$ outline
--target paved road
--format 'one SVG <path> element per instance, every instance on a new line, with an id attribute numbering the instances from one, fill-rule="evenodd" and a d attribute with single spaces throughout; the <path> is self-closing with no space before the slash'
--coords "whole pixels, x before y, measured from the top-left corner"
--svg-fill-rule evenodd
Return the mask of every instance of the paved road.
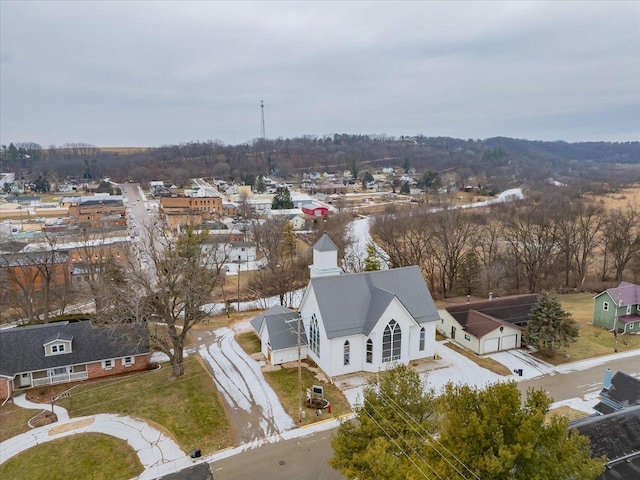
<path id="1" fill-rule="evenodd" d="M 342 479 L 342 475 L 330 468 L 327 462 L 332 456 L 330 439 L 335 430 L 330 430 L 312 435 L 308 437 L 265 445 L 237 456 L 214 462 L 211 467 L 216 479 L 254 480 L 261 477 L 291 480 Z M 603 365 L 599 365 L 579 371 L 569 371 L 565 373 L 558 373 L 520 382 L 517 386 L 524 394 L 529 387 L 544 389 L 557 401 L 598 393 L 601 389 L 605 369 L 610 367 L 613 371 L 622 370 L 640 379 L 640 355 L 610 361 Z M 284 466 L 277 463 L 281 460 L 285 460 Z"/>
<path id="2" fill-rule="evenodd" d="M 640 356 L 624 358 L 609 361 L 605 364 L 596 366 L 580 371 L 572 371 L 565 373 L 557 373 L 553 375 L 548 375 L 521 382 L 518 385 L 521 392 L 525 393 L 528 388 L 545 389 L 553 398 L 555 402 L 577 397 L 581 398 L 588 394 L 592 394 L 600 391 L 602 388 L 605 368 L 609 368 L 614 372 L 621 370 L 630 375 L 640 378 Z"/>
<path id="3" fill-rule="evenodd" d="M 318 432 L 308 437 L 293 439 L 265 445 L 255 449 L 246 451 L 239 455 L 217 461 L 210 466 L 216 480 L 254 480 L 278 478 L 280 480 L 338 480 L 346 478 L 332 469 L 327 463 L 333 454 L 329 441 L 334 431 Z"/>

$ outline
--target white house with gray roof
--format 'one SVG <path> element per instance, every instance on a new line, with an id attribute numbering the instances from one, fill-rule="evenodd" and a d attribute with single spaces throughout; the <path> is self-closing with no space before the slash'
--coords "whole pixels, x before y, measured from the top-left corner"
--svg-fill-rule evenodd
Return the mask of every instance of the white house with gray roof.
<path id="1" fill-rule="evenodd" d="M 275 365 L 298 360 L 298 320 L 299 316 L 297 312 L 280 305 L 275 305 L 253 319 L 250 322 L 253 328 L 261 340 L 261 352 L 270 364 Z M 307 358 L 307 341 L 306 336 L 300 324 L 300 358 Z"/>
<path id="2" fill-rule="evenodd" d="M 398 362 L 402 363 L 434 357 L 436 325 L 440 319 L 439 314 L 420 271 L 417 266 L 352 274 L 342 274 L 337 264 L 337 247 L 326 234 L 314 246 L 314 264 L 310 266 L 311 278 L 302 299 L 299 309 L 307 341 L 307 355 L 330 377 L 363 371 L 376 372 Z"/>

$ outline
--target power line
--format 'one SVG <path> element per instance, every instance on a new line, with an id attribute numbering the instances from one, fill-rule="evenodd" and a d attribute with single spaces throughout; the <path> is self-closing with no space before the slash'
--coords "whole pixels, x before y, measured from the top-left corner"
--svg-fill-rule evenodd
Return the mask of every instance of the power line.
<path id="1" fill-rule="evenodd" d="M 366 408 L 363 408 L 368 417 L 380 428 L 383 432 L 395 445 L 402 453 L 426 479 L 430 480 L 430 478 L 416 463 L 406 452 L 400 445 L 395 438 L 392 437 L 369 412 L 366 411 Z M 433 471 L 432 467 L 431 467 L 425 462 L 424 458 L 420 457 L 425 464 Z M 434 471 L 438 478 L 442 480 L 442 478 Z M 397 435 L 398 432 L 394 430 Z M 415 451 L 412 446 L 413 451 Z"/>
<path id="2" fill-rule="evenodd" d="M 467 478 L 463 473 L 459 471 L 457 467 L 438 450 L 433 444 L 434 442 L 451 456 L 469 472 L 472 476 L 478 480 L 481 478 L 474 472 L 461 460 L 445 446 L 440 442 L 422 425 L 410 416 L 394 399 L 387 395 L 380 389 L 378 392 L 382 401 L 389 405 L 397 413 L 399 412 L 388 402 L 393 402 L 396 408 L 402 412 L 401 416 L 420 436 L 423 440 L 428 441 L 425 438 L 413 425 L 417 425 L 427 436 L 429 441 L 427 442 L 433 449 L 440 456 L 463 478 Z"/>

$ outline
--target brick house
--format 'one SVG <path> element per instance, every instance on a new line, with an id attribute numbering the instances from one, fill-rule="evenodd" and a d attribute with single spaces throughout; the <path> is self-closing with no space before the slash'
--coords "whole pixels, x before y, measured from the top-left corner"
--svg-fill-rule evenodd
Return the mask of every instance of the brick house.
<path id="1" fill-rule="evenodd" d="M 57 322 L 41 325 L 0 330 L 0 400 L 10 397 L 14 391 L 47 385 L 99 378 L 148 369 L 150 365 L 150 348 L 146 331 L 139 327 L 125 326 L 117 328 L 99 327 L 93 326 L 89 320 L 78 322 Z"/>

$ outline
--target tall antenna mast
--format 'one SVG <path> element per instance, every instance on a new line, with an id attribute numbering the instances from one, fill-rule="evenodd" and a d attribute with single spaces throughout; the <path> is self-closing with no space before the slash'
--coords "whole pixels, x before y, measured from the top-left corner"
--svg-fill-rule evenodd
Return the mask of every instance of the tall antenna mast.
<path id="1" fill-rule="evenodd" d="M 261 100 L 260 104 L 261 110 L 261 138 L 264 139 L 265 139 L 266 135 L 265 132 L 265 128 L 264 109 L 264 101 Z"/>

